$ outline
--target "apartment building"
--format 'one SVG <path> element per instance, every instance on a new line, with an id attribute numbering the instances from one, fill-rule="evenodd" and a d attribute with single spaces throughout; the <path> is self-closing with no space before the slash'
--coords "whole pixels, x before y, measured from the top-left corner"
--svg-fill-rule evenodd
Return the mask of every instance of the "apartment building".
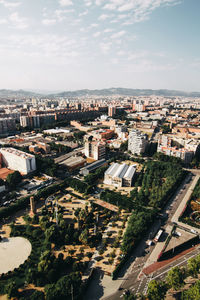
<path id="1" fill-rule="evenodd" d="M 87 138 L 86 137 L 85 144 L 85 156 L 89 158 L 93 158 L 95 160 L 99 160 L 105 158 L 106 152 L 106 147 L 105 143 L 98 140 L 93 140 L 91 136 Z"/>
<path id="2" fill-rule="evenodd" d="M 32 172 L 36 170 L 36 165 L 35 156 L 21 151 L 14 148 L 9 148 L 11 147 L 7 148 L 2 148 L 1 147 L 0 152 L 2 155 L 2 160 L 4 165 L 8 168 L 12 170 L 18 171 L 23 174 L 27 174 Z"/>
<path id="3" fill-rule="evenodd" d="M 129 135 L 128 144 L 128 150 L 131 151 L 132 154 L 137 154 L 139 155 L 145 152 L 145 150 L 148 144 L 148 139 L 147 135 L 142 133 L 141 131 L 137 130 L 132 130 Z"/>
<path id="4" fill-rule="evenodd" d="M 1 118 L 0 121 L 0 136 L 5 136 L 11 133 L 11 134 L 15 132 L 16 130 L 16 124 L 15 119 L 11 118 Z"/>

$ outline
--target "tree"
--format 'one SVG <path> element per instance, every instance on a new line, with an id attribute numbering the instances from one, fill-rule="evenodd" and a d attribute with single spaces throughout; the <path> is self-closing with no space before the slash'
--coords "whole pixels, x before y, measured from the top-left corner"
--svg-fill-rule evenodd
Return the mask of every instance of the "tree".
<path id="1" fill-rule="evenodd" d="M 45 234 L 46 240 L 50 242 L 55 242 L 59 239 L 59 235 L 58 230 L 56 226 L 57 225 L 52 224 L 54 225 L 50 226 L 47 230 L 46 228 Z"/>
<path id="2" fill-rule="evenodd" d="M 7 293 L 9 299 L 13 297 L 16 297 L 18 295 L 18 291 L 15 281 L 12 281 L 8 283 L 5 288 L 5 292 Z"/>
<path id="3" fill-rule="evenodd" d="M 47 250 L 46 252 L 45 250 L 45 252 L 41 254 L 40 260 L 38 266 L 38 270 L 39 272 L 44 273 L 48 272 L 52 264 L 54 257 L 51 253 L 51 252 Z"/>
<path id="4" fill-rule="evenodd" d="M 126 291 L 125 292 L 123 296 L 123 300 L 135 300 L 138 298 L 133 294 L 129 292 L 131 291 L 128 290 Z"/>
<path id="5" fill-rule="evenodd" d="M 83 231 L 82 232 L 80 235 L 79 239 L 83 244 L 87 244 L 88 242 L 89 233 L 87 229 L 86 229 Z"/>
<path id="6" fill-rule="evenodd" d="M 30 295 L 30 300 L 44 300 L 45 298 L 44 297 L 44 293 L 41 291 L 36 290 L 36 292 L 35 290 L 31 296 Z"/>
<path id="7" fill-rule="evenodd" d="M 148 287 L 147 296 L 148 294 L 148 299 L 151 300 L 161 300 L 165 298 L 166 290 L 167 292 L 166 284 L 162 282 L 159 282 L 155 280 L 153 280 L 149 283 Z"/>
<path id="8" fill-rule="evenodd" d="M 188 270 L 190 275 L 194 277 L 198 277 L 199 267 L 199 263 L 197 259 L 196 258 L 192 258 L 188 260 L 187 267 Z"/>
<path id="9" fill-rule="evenodd" d="M 22 176 L 19 171 L 15 171 L 14 173 L 10 174 L 9 173 L 6 179 L 6 181 L 8 185 L 11 189 L 17 186 L 17 183 L 18 185 L 21 181 L 22 180 Z"/>
<path id="10" fill-rule="evenodd" d="M 60 294 L 60 291 L 57 289 L 55 284 L 49 284 L 45 286 L 45 290 L 46 300 L 61 300 L 62 298 Z"/>
<path id="11" fill-rule="evenodd" d="M 169 286 L 175 290 L 177 290 L 183 286 L 184 284 L 184 276 L 183 272 L 180 268 L 176 267 L 172 268 L 168 273 L 166 278 L 166 282 L 170 285 Z"/>
<path id="12" fill-rule="evenodd" d="M 4 179 L 3 181 L 0 177 L 0 186 L 5 185 Z"/>
<path id="13" fill-rule="evenodd" d="M 120 151 L 124 152 L 128 150 L 128 141 L 126 141 L 120 145 Z"/>
<path id="14" fill-rule="evenodd" d="M 182 292 L 181 299 L 182 300 L 195 300 L 200 299 L 200 282 L 199 279 L 196 283 L 187 290 Z"/>

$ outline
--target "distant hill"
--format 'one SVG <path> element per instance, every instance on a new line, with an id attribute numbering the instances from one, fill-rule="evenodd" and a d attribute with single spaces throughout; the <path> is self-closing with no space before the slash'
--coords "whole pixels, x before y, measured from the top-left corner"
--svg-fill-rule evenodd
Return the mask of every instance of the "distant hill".
<path id="1" fill-rule="evenodd" d="M 0 92 L 0 98 L 17 98 L 15 99 L 30 97 L 34 97 L 41 96 L 41 94 L 36 93 L 28 91 L 26 91 L 19 89 L 21 90 L 15 90 L 1 89 Z"/>
<path id="2" fill-rule="evenodd" d="M 196 97 L 200 97 L 200 92 L 187 92 L 172 90 L 168 90 L 164 89 L 160 90 L 144 89 L 138 89 L 118 88 L 107 88 L 109 89 L 93 90 L 86 89 L 74 91 L 65 91 L 60 93 L 48 95 L 50 97 L 68 97 L 89 96 L 95 96 L 93 95 L 100 96 L 123 95 L 124 96 L 151 96 L 149 95 L 168 96 L 170 97 L 175 96 Z"/>
<path id="3" fill-rule="evenodd" d="M 87 89 L 72 91 L 65 91 L 57 93 L 50 93 L 52 94 L 44 93 L 39 93 L 31 91 L 19 90 L 13 90 L 1 89 L 0 92 L 0 99 L 10 99 L 8 98 L 16 99 L 32 97 L 39 97 L 56 98 L 69 97 L 92 96 L 96 95 L 97 96 L 110 96 L 114 95 L 131 96 L 151 96 L 149 95 L 166 96 L 171 97 L 175 96 L 196 97 L 200 97 L 200 92 L 187 92 L 172 90 L 162 89 L 158 90 L 146 89 L 140 89 L 118 88 L 109 88 L 107 89 L 101 89 L 91 90 Z"/>

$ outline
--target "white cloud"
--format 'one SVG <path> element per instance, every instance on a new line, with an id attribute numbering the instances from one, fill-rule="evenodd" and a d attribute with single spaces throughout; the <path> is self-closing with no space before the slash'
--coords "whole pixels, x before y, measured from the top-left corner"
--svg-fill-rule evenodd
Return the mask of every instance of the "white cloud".
<path id="1" fill-rule="evenodd" d="M 104 33 L 108 33 L 113 32 L 113 29 L 112 28 L 108 28 L 104 30 Z"/>
<path id="2" fill-rule="evenodd" d="M 79 13 L 79 17 L 84 16 L 88 14 L 88 10 L 85 11 L 81 13 Z"/>
<path id="3" fill-rule="evenodd" d="M 106 4 L 102 7 L 106 10 L 110 10 L 118 12 L 126 12 L 130 13 L 129 18 L 124 24 L 125 25 L 129 25 L 134 23 L 135 22 L 141 22 L 149 18 L 149 16 L 152 12 L 154 10 L 162 6 L 175 5 L 180 4 L 182 0 L 108 0 Z M 117 17 L 120 19 L 121 18 L 125 18 L 125 15 L 122 15 Z"/>
<path id="4" fill-rule="evenodd" d="M 196 58 L 191 64 L 190 62 L 190 66 L 197 68 L 199 68 L 200 66 L 200 58 Z"/>
<path id="5" fill-rule="evenodd" d="M 34 57 L 41 58 L 51 58 L 62 59 L 70 57 L 73 58 L 77 57 L 79 54 L 79 47 L 75 39 L 71 39 L 67 36 L 59 36 L 51 34 L 36 35 L 27 34 L 13 35 L 7 38 L 7 44 L 9 45 L 8 50 L 14 53 L 17 48 L 18 53 L 25 54 L 23 55 L 29 56 L 31 52 Z M 29 49 L 29 51 L 26 50 Z"/>
<path id="6" fill-rule="evenodd" d="M 118 51 L 117 54 L 118 56 L 122 56 L 126 54 L 126 52 L 122 50 Z"/>
<path id="7" fill-rule="evenodd" d="M 56 23 L 57 22 L 56 19 L 46 19 L 42 20 L 42 22 L 43 24 L 49 26 L 47 25 L 52 25 Z"/>
<path id="8" fill-rule="evenodd" d="M 121 14 L 123 15 L 119 15 L 118 18 L 119 19 L 121 20 L 122 19 L 128 18 L 128 15 L 126 14 Z"/>
<path id="9" fill-rule="evenodd" d="M 93 37 L 97 37 L 100 36 L 101 32 L 97 32 L 93 34 Z"/>
<path id="10" fill-rule="evenodd" d="M 70 6 L 74 4 L 73 3 L 71 0 L 59 0 L 59 4 L 64 7 L 66 6 Z"/>
<path id="11" fill-rule="evenodd" d="M 0 25 L 7 24 L 8 23 L 7 19 L 0 19 Z"/>
<path id="12" fill-rule="evenodd" d="M 1 4 L 8 8 L 15 8 L 21 5 L 21 2 L 12 2 L 4 0 L 0 0 L 0 4 Z"/>
<path id="13" fill-rule="evenodd" d="M 92 23 L 90 26 L 91 28 L 95 28 L 99 26 L 100 25 L 96 23 Z"/>
<path id="14" fill-rule="evenodd" d="M 127 58 L 129 61 L 134 60 L 140 59 L 145 57 L 149 54 L 145 51 L 140 51 L 142 52 L 130 53 L 129 54 Z"/>
<path id="15" fill-rule="evenodd" d="M 95 4 L 99 6 L 103 4 L 104 1 L 105 3 L 105 0 L 96 0 L 95 3 Z"/>
<path id="16" fill-rule="evenodd" d="M 111 63 L 115 65 L 119 63 L 119 60 L 117 58 L 113 58 L 112 60 L 111 58 Z"/>
<path id="17" fill-rule="evenodd" d="M 101 14 L 103 15 L 100 15 L 98 19 L 102 21 L 103 21 L 109 18 L 110 16 L 106 14 Z"/>
<path id="18" fill-rule="evenodd" d="M 112 44 L 113 43 L 110 42 L 106 43 L 101 43 L 100 45 L 101 51 L 104 53 L 102 54 L 106 54 L 110 51 Z"/>
<path id="19" fill-rule="evenodd" d="M 15 12 L 11 14 L 10 13 L 9 20 L 13 27 L 14 26 L 16 28 L 20 29 L 24 29 L 28 27 L 28 20 L 25 18 L 19 16 L 18 12 Z"/>
<path id="20" fill-rule="evenodd" d="M 92 1 L 88 0 L 85 1 L 85 6 L 88 7 L 90 7 L 92 5 Z"/>
<path id="21" fill-rule="evenodd" d="M 57 9 L 55 12 L 55 18 L 60 22 L 61 22 L 66 19 L 66 15 L 74 12 L 74 9 Z"/>
<path id="22" fill-rule="evenodd" d="M 123 30 L 121 31 L 120 31 L 111 35 L 112 40 L 113 39 L 117 39 L 125 35 L 126 33 L 127 32 Z"/>

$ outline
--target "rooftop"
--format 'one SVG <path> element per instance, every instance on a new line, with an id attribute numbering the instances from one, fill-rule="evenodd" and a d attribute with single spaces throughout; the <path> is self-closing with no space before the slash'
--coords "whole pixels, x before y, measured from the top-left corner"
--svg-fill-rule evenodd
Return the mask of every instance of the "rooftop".
<path id="1" fill-rule="evenodd" d="M 19 150 L 14 148 L 9 147 L 7 148 L 1 148 L 0 151 L 4 151 L 20 157 L 25 158 L 34 158 L 35 156 Z"/>

